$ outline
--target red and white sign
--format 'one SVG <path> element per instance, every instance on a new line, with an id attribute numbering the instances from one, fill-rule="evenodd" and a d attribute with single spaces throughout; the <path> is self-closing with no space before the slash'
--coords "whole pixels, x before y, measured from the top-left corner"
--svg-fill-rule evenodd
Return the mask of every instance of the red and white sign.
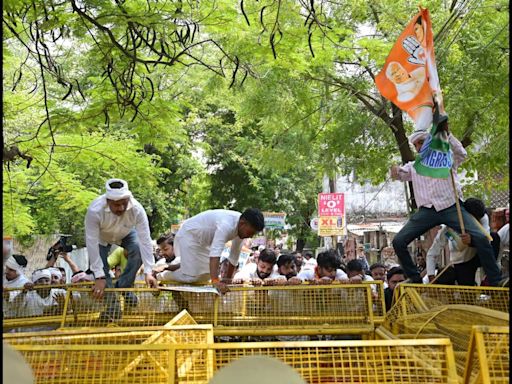
<path id="1" fill-rule="evenodd" d="M 344 216 L 345 214 L 344 197 L 344 193 L 318 193 L 318 201 L 319 207 L 318 209 L 320 217 L 331 216 Z"/>

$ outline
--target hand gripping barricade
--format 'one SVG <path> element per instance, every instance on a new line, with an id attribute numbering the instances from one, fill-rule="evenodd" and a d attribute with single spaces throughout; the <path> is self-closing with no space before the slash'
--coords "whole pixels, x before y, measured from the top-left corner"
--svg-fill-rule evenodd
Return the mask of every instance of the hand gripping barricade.
<path id="1" fill-rule="evenodd" d="M 352 334 L 361 335 L 366 338 L 371 338 L 376 325 L 383 320 L 384 305 L 382 284 L 349 284 L 247 287 L 243 286 L 232 286 L 230 292 L 223 296 L 218 295 L 215 290 L 198 287 L 198 293 L 189 287 L 184 291 L 177 290 L 171 291 L 143 288 L 106 289 L 104 300 L 95 300 L 92 296 L 90 288 L 68 288 L 62 305 L 55 307 L 60 313 L 54 311 L 29 317 L 23 315 L 4 318 L 4 330 L 12 329 L 29 331 L 36 327 L 44 325 L 46 327 L 38 330 L 96 327 L 150 327 L 163 325 L 181 310 L 186 308 L 199 324 L 213 324 L 216 336 L 253 336 L 340 334 Z"/>

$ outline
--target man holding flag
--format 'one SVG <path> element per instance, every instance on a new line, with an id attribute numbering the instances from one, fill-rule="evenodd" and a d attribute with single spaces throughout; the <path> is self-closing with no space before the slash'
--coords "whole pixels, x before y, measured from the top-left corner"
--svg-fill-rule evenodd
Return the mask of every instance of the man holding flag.
<path id="1" fill-rule="evenodd" d="M 422 280 L 407 248 L 408 244 L 418 237 L 437 225 L 444 224 L 470 238 L 470 245 L 477 249 L 477 254 L 491 285 L 499 285 L 501 276 L 491 245 L 486 235 L 467 211 L 459 203 L 462 193 L 457 173 L 457 169 L 467 155 L 461 143 L 449 132 L 448 119 L 445 113 L 435 61 L 432 30 L 428 9 L 421 9 L 408 25 L 392 49 L 381 72 L 376 77 L 376 84 L 381 94 L 408 114 L 414 120 L 415 132 L 408 137 L 418 153 L 416 160 L 401 166 L 392 166 L 391 171 L 392 178 L 404 181 L 411 181 L 418 209 L 393 240 L 393 247 L 410 282 L 421 284 Z M 420 80 L 421 73 L 426 77 Z"/>

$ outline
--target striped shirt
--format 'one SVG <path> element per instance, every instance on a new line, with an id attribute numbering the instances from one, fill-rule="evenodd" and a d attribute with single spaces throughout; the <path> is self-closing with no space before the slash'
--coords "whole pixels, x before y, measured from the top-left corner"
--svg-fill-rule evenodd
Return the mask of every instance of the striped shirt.
<path id="1" fill-rule="evenodd" d="M 402 181 L 412 181 L 415 199 L 418 207 L 424 207 L 429 208 L 434 207 L 436 211 L 440 211 L 449 207 L 455 204 L 455 196 L 451 180 L 451 177 L 445 178 L 435 178 L 419 175 L 413 167 L 414 161 L 412 161 L 399 168 L 398 175 L 398 179 Z M 449 141 L 453 154 L 453 164 L 452 168 L 456 187 L 457 187 L 459 199 L 463 199 L 461 187 L 457 173 L 457 169 L 467 156 L 467 154 L 460 141 L 450 134 Z"/>

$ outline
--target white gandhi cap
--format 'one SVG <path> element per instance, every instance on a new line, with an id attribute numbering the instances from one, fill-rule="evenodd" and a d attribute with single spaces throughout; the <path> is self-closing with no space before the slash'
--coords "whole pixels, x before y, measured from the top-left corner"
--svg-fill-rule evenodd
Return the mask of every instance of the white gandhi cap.
<path id="1" fill-rule="evenodd" d="M 132 195 L 128 188 L 128 184 L 125 180 L 119 179 L 109 179 L 106 183 L 106 198 L 110 200 L 114 200 L 115 201 L 131 197 Z"/>

